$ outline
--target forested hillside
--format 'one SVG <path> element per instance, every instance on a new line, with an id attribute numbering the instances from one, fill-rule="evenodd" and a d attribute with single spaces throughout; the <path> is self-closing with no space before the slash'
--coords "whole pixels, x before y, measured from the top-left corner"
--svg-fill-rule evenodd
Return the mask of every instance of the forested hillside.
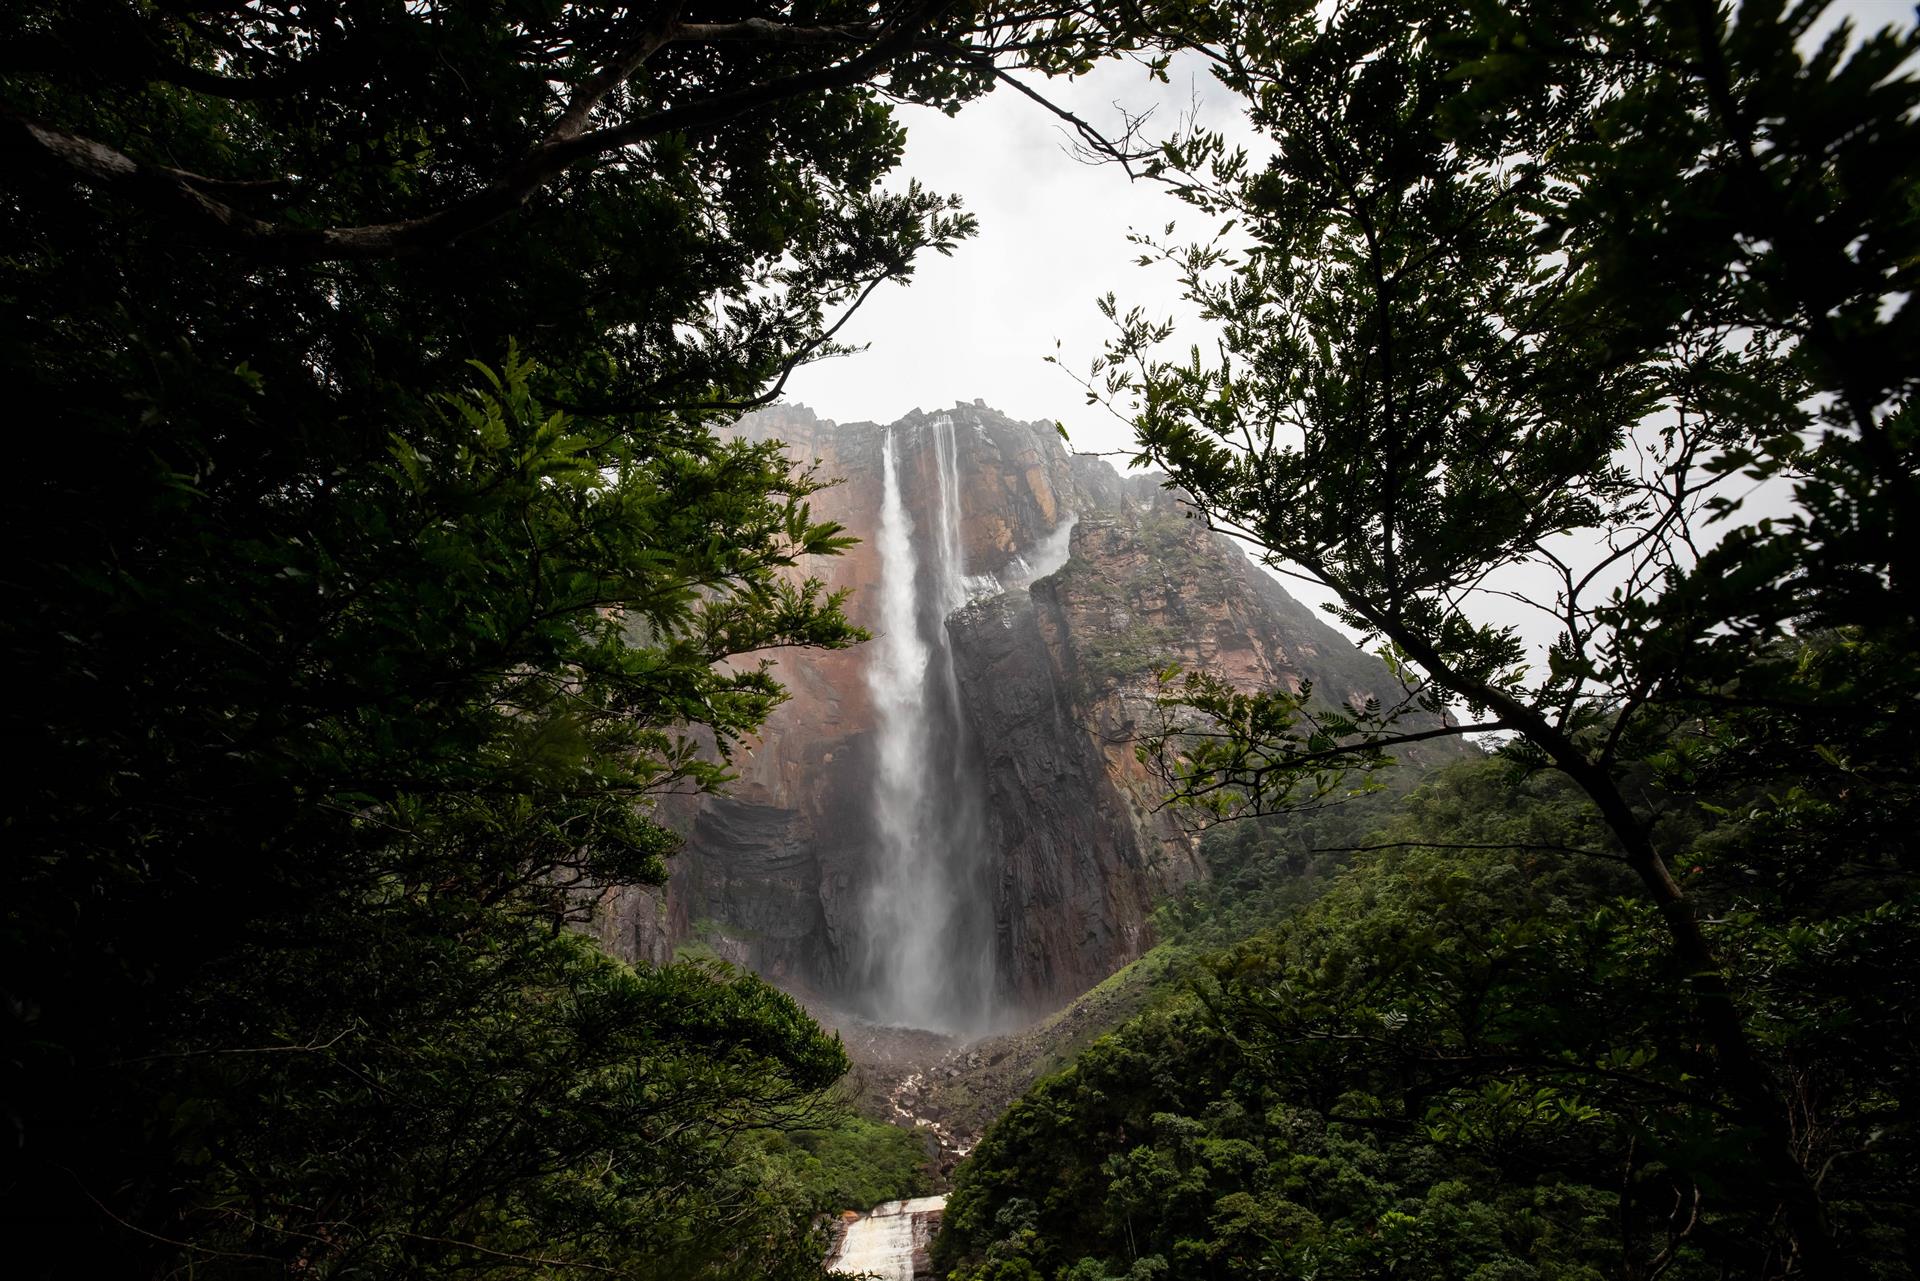
<path id="1" fill-rule="evenodd" d="M 1289 913 L 1263 882 L 1229 928 L 1265 927 L 1213 957 L 1190 991 L 1101 1042 L 1006 1113 L 960 1172 L 938 1258 L 965 1278 L 1198 1276 L 1539 1277 L 1913 1276 L 1916 1264 L 1914 1069 L 1916 650 L 1913 578 L 1916 203 L 1915 31 L 1813 33 L 1822 6 L 1595 3 L 1250 7 L 1215 11 L 1203 54 L 1245 105 L 1254 144 L 1197 123 L 1173 135 L 1149 162 L 1187 203 L 1224 221 L 1215 238 L 1184 246 L 1139 238 L 1220 331 L 1213 350 L 1183 344 L 1176 327 L 1108 300 L 1115 336 L 1085 380 L 1089 395 L 1130 413 L 1142 453 L 1274 569 L 1313 581 L 1411 678 L 1407 704 L 1328 707 L 1307 690 L 1242 691 L 1205 672 L 1166 673 L 1163 724 L 1142 749 L 1163 765 L 1174 802 L 1220 822 L 1332 804 L 1434 734 L 1487 733 L 1499 759 L 1427 786 L 1318 902 Z M 1405 717 L 1420 706 L 1462 714 L 1439 732 Z"/>
<path id="2" fill-rule="evenodd" d="M 1096 1044 L 1012 1106 L 961 1170 L 937 1253 L 956 1278 L 1358 1276 L 1513 1278 L 1764 1275 L 1781 1271 L 1774 1197 L 1744 1151 L 1749 1137 L 1713 1096 L 1711 1057 L 1680 971 L 1589 811 L 1565 784 L 1497 761 L 1461 766 L 1423 787 L 1310 906 L 1266 905 L 1267 926 L 1189 966 L 1184 989 Z M 1878 860 L 1820 865 L 1814 885 L 1781 865 L 1773 816 L 1675 804 L 1665 834 L 1689 850 L 1688 887 L 1720 918 L 1731 962 L 1749 976 L 1750 1017 L 1794 1086 L 1806 1159 L 1816 1167 L 1832 1224 L 1875 1275 L 1909 1276 L 1916 1188 L 1907 1085 L 1918 1064 L 1910 1011 L 1919 954 L 1911 905 L 1889 906 Z M 1830 813 L 1822 844 L 1842 845 L 1852 821 Z M 1228 930 L 1254 923 L 1258 910 L 1229 912 Z"/>

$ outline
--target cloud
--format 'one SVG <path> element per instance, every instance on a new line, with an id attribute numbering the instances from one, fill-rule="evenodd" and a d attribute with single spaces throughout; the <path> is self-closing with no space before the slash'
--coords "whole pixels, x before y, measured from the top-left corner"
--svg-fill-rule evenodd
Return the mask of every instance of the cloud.
<path id="1" fill-rule="evenodd" d="M 899 182 L 914 178 L 933 190 L 960 194 L 982 229 L 950 258 L 927 255 L 909 286 L 880 289 L 841 335 L 848 342 L 869 345 L 864 353 L 803 368 L 790 380 L 787 397 L 835 420 L 893 421 L 915 407 L 932 408 L 977 398 L 1019 419 L 1064 420 L 1079 447 L 1113 449 L 1131 443 L 1127 430 L 1102 410 L 1086 406 L 1080 388 L 1044 358 L 1058 351 L 1067 368 L 1083 374 L 1108 331 L 1095 300 L 1110 290 L 1159 314 L 1184 312 L 1171 274 L 1140 269 L 1126 235 L 1136 229 L 1160 232 L 1170 220 L 1199 229 L 1203 222 L 1157 183 L 1131 182 L 1119 167 L 1077 161 L 1060 122 L 1037 104 L 1004 87 L 952 118 L 920 108 L 899 108 L 910 139 Z M 1196 62 L 1177 65 L 1168 84 L 1157 84 L 1136 64 L 1116 61 L 1083 78 L 1037 86 L 1059 104 L 1104 127 L 1119 128 L 1118 102 L 1133 114 L 1152 109 L 1154 126 L 1165 129 L 1198 101 L 1204 117 L 1219 127 L 1237 124 L 1238 111 Z"/>

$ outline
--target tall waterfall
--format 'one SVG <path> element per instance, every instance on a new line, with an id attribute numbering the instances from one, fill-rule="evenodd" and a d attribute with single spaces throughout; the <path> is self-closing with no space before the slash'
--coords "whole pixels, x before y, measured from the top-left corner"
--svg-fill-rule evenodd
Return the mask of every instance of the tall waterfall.
<path id="1" fill-rule="evenodd" d="M 994 930 L 979 766 L 965 729 L 946 618 L 967 599 L 957 441 L 952 417 L 942 414 L 923 428 L 888 428 L 882 447 L 883 497 L 877 541 L 882 573 L 878 634 L 871 646 L 867 678 L 877 717 L 874 804 L 877 863 L 864 911 L 864 991 L 869 1014 L 879 1021 L 959 1033 L 984 1031 L 993 1022 Z M 915 463 L 932 453 L 935 483 L 916 487 L 932 502 L 920 540 L 901 484 L 902 444 L 916 445 Z"/>

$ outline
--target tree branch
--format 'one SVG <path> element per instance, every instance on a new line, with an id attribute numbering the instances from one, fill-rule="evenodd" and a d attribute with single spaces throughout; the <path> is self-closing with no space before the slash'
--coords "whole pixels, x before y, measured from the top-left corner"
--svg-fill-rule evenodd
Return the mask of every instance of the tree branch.
<path id="1" fill-rule="evenodd" d="M 1400 848 L 1419 848 L 1473 850 L 1508 850 L 1567 854 L 1601 859 L 1623 864 L 1627 860 L 1619 854 L 1558 845 L 1512 842 L 1457 843 L 1422 840 L 1408 840 L 1356 846 L 1312 847 L 1310 852 L 1369 852 Z"/>
<path id="2" fill-rule="evenodd" d="M 228 247 L 262 257 L 308 261 L 374 259 L 436 247 L 515 212 L 550 180 L 571 168 L 644 141 L 676 133 L 697 135 L 757 109 L 798 97 L 859 84 L 908 48 L 952 0 L 929 0 L 906 14 L 866 50 L 830 66 L 784 76 L 592 131 L 584 130 L 584 122 L 603 97 L 673 35 L 670 30 L 649 34 L 577 90 L 564 113 L 541 142 L 479 191 L 421 216 L 385 223 L 314 228 L 267 221 L 208 196 L 203 188 L 218 182 L 189 172 L 137 160 L 112 147 L 8 111 L 0 112 L 0 143 L 95 187 L 126 191 L 145 204 Z"/>

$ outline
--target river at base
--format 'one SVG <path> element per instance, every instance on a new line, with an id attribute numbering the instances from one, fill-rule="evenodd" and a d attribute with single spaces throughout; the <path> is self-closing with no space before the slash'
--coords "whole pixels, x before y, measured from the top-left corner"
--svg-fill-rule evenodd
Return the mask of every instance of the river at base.
<path id="1" fill-rule="evenodd" d="M 927 1275 L 927 1254 L 947 1198 L 941 1195 L 885 1203 L 849 1223 L 828 1261 L 829 1270 L 855 1275 L 872 1274 L 886 1281 L 914 1281 L 914 1277 Z"/>

